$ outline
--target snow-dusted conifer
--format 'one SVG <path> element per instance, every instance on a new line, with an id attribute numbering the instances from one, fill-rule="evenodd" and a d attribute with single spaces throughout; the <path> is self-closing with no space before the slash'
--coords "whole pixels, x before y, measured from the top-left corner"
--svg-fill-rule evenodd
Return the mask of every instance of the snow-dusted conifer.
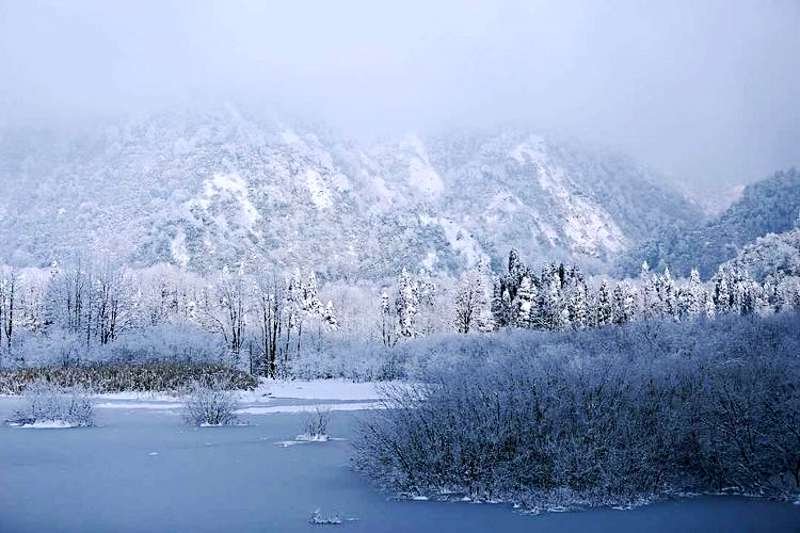
<path id="1" fill-rule="evenodd" d="M 569 321 L 572 328 L 577 329 L 585 329 L 589 324 L 589 308 L 586 284 L 581 280 L 576 280 L 570 291 L 568 303 L 569 317 Z"/>
<path id="2" fill-rule="evenodd" d="M 536 299 L 536 290 L 529 276 L 523 275 L 514 303 L 514 325 L 517 327 L 526 328 L 531 327 L 531 316 L 534 303 Z"/>
<path id="3" fill-rule="evenodd" d="M 634 319 L 635 315 L 635 301 L 632 290 L 628 284 L 624 282 L 620 282 L 615 287 L 613 291 L 612 311 L 613 323 L 620 325 L 626 324 Z"/>
<path id="4" fill-rule="evenodd" d="M 607 283 L 604 279 L 600 285 L 597 292 L 594 309 L 594 323 L 597 327 L 601 327 L 611 323 L 613 315 L 612 306 Z"/>

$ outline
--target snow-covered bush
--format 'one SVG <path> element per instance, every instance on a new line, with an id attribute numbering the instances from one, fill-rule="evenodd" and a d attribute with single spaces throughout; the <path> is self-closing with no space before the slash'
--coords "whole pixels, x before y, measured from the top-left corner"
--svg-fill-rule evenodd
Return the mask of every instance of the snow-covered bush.
<path id="1" fill-rule="evenodd" d="M 472 351 L 456 339 L 454 354 L 428 343 L 423 385 L 388 390 L 387 409 L 372 411 L 363 419 L 356 442 L 356 465 L 371 476 L 401 492 L 413 494 L 448 490 L 479 498 L 512 500 L 530 507 L 563 503 L 592 505 L 634 501 L 672 491 L 718 491 L 732 487 L 741 492 L 778 496 L 800 492 L 800 340 L 800 315 L 787 313 L 766 318 L 725 317 L 714 321 L 671 324 L 653 322 L 566 335 L 522 332 L 504 337 L 472 338 Z"/>
<path id="2" fill-rule="evenodd" d="M 52 423 L 76 427 L 85 427 L 93 425 L 93 403 L 82 388 L 77 387 L 65 388 L 42 380 L 38 380 L 27 385 L 23 392 L 24 407 L 14 413 L 9 422 L 18 425 L 38 425 Z"/>
<path id="3" fill-rule="evenodd" d="M 238 418 L 235 412 L 239 406 L 236 391 L 226 390 L 221 382 L 211 384 L 196 382 L 189 389 L 185 405 L 184 418 L 188 424 L 198 426 L 219 426 L 237 424 Z"/>

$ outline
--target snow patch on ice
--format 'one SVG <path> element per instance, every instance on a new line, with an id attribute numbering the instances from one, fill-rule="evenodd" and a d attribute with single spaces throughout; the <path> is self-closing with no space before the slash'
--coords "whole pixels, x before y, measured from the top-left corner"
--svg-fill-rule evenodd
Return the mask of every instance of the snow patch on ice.
<path id="1" fill-rule="evenodd" d="M 397 382 L 386 382 L 382 383 L 368 382 L 356 383 L 341 379 L 324 379 L 304 381 L 272 380 L 262 379 L 255 391 L 243 392 L 240 397 L 241 401 L 256 400 L 266 395 L 275 398 L 284 398 L 293 399 L 316 400 L 361 401 L 374 400 L 380 400 L 383 396 L 379 390 L 383 385 L 396 386 L 401 384 Z"/>
<path id="2" fill-rule="evenodd" d="M 361 402 L 357 403 L 344 403 L 324 404 L 302 405 L 253 406 L 239 409 L 234 412 L 238 414 L 263 415 L 270 414 L 299 413 L 312 412 L 316 409 L 331 411 L 356 411 L 382 408 L 384 406 L 379 402 Z"/>
<path id="3" fill-rule="evenodd" d="M 76 423 L 69 422 L 62 420 L 43 420 L 30 423 L 16 423 L 12 422 L 8 423 L 9 426 L 24 429 L 66 429 L 79 427 L 80 425 Z"/>
<path id="4" fill-rule="evenodd" d="M 97 408 L 110 409 L 135 409 L 158 410 L 169 410 L 181 408 L 185 405 L 181 403 L 159 402 L 126 402 L 107 402 L 99 403 L 94 406 Z"/>

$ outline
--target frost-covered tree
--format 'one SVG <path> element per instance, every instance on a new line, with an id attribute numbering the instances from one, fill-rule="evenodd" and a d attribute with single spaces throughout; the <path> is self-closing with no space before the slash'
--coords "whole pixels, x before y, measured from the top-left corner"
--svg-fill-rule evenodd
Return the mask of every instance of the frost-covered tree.
<path id="1" fill-rule="evenodd" d="M 416 328 L 416 318 L 419 311 L 420 302 L 419 293 L 419 285 L 416 279 L 404 268 L 398 278 L 397 286 L 397 296 L 395 302 L 395 306 L 398 320 L 397 325 L 399 336 L 409 338 L 417 336 L 418 332 Z"/>
<path id="2" fill-rule="evenodd" d="M 533 307 L 536 300 L 536 290 L 530 278 L 526 275 L 523 276 L 514 301 L 514 309 L 513 322 L 516 327 L 525 328 L 531 327 Z"/>
<path id="3" fill-rule="evenodd" d="M 396 315 L 392 313 L 391 300 L 387 288 L 383 288 L 380 298 L 380 312 L 381 318 L 380 322 L 381 336 L 382 341 L 385 346 L 393 346 L 397 340 L 395 334 L 398 329 L 396 325 Z"/>
<path id="4" fill-rule="evenodd" d="M 0 366 L 2 366 L 2 353 L 11 354 L 13 343 L 13 338 L 15 331 L 15 314 L 17 310 L 18 302 L 18 276 L 15 269 L 8 268 L 0 270 Z"/>
<path id="5" fill-rule="evenodd" d="M 594 325 L 600 327 L 611 324 L 613 317 L 613 311 L 607 283 L 604 279 L 598 288 L 594 305 Z"/>
<path id="6" fill-rule="evenodd" d="M 213 284 L 204 291 L 201 309 L 203 321 L 208 329 L 221 335 L 230 354 L 235 361 L 239 361 L 245 339 L 247 320 L 247 295 L 241 273 L 231 273 L 226 267 L 217 278 Z"/>
<path id="7" fill-rule="evenodd" d="M 575 282 L 569 293 L 568 305 L 569 319 L 570 326 L 576 329 L 584 329 L 590 325 L 590 314 L 587 288 L 584 282 L 581 280 Z"/>
<path id="8" fill-rule="evenodd" d="M 733 299 L 730 284 L 730 276 L 728 271 L 724 269 L 720 269 L 714 278 L 714 294 L 713 299 L 715 310 L 717 314 L 724 314 L 729 312 L 733 307 Z"/>
<path id="9" fill-rule="evenodd" d="M 467 271 L 463 273 L 457 285 L 454 303 L 454 325 L 457 332 L 467 335 L 471 331 L 491 331 L 493 325 L 486 277 L 480 265 L 478 267 Z"/>
<path id="10" fill-rule="evenodd" d="M 651 271 L 648 262 L 644 261 L 641 266 L 639 277 L 641 314 L 644 319 L 651 319 L 659 317 L 660 313 L 658 300 L 657 299 L 656 277 Z"/>
<path id="11" fill-rule="evenodd" d="M 636 304 L 633 291 L 628 284 L 624 282 L 620 282 L 615 287 L 613 291 L 612 311 L 613 323 L 619 325 L 626 324 L 634 319 L 636 310 Z"/>

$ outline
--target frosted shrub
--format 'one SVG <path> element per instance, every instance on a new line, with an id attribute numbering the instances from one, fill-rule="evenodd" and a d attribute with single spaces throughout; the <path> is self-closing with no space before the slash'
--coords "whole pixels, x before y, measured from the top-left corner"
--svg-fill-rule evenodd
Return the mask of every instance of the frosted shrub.
<path id="1" fill-rule="evenodd" d="M 209 385 L 196 382 L 190 387 L 186 401 L 184 417 L 188 424 L 198 426 L 219 426 L 236 424 L 238 420 L 235 411 L 239 408 L 236 392 L 224 389 L 222 383 L 216 382 Z"/>
<path id="2" fill-rule="evenodd" d="M 66 388 L 44 381 L 35 381 L 27 386 L 23 391 L 24 407 L 15 413 L 10 421 L 15 424 L 26 425 L 54 422 L 79 427 L 93 426 L 93 406 L 92 402 L 83 389 L 78 387 Z"/>

